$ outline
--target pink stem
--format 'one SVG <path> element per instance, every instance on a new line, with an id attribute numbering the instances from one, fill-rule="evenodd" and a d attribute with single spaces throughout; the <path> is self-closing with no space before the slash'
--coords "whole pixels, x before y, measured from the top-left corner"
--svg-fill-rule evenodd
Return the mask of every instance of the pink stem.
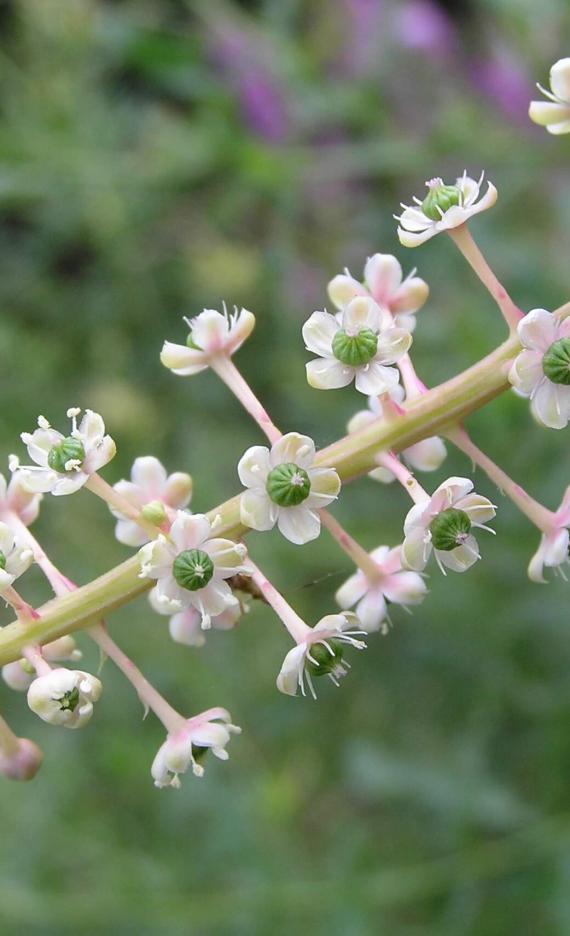
<path id="1" fill-rule="evenodd" d="M 255 564 L 249 559 L 249 564 L 251 571 L 252 579 L 264 596 L 269 604 L 283 623 L 291 636 L 298 644 L 303 642 L 311 632 L 311 628 L 307 625 L 274 587 Z"/>
<path id="2" fill-rule="evenodd" d="M 156 539 L 163 531 L 154 524 L 144 518 L 139 510 L 135 507 L 102 478 L 96 473 L 92 473 L 85 485 L 86 488 L 106 502 L 109 506 L 114 507 L 117 511 L 137 523 L 148 535 L 150 539 Z"/>
<path id="3" fill-rule="evenodd" d="M 415 503 L 420 503 L 426 500 L 429 500 L 429 496 L 425 490 L 414 477 L 410 471 L 405 466 L 393 453 L 380 453 L 376 459 L 377 463 L 391 472 L 406 491 Z"/>
<path id="4" fill-rule="evenodd" d="M 272 421 L 269 415 L 230 358 L 223 356 L 213 356 L 210 362 L 211 368 L 233 393 L 245 409 L 264 432 L 271 444 L 275 443 L 280 439 L 282 434 Z"/>
<path id="5" fill-rule="evenodd" d="M 406 399 L 408 400 L 419 396 L 426 392 L 428 388 L 423 383 L 417 375 L 409 354 L 407 354 L 398 361 L 398 367 L 400 371 L 403 383 L 406 393 Z"/>
<path id="6" fill-rule="evenodd" d="M 319 513 L 323 524 L 340 547 L 351 559 L 354 563 L 364 574 L 370 583 L 378 582 L 383 578 L 381 567 L 357 541 L 349 535 L 330 513 L 322 509 Z"/>

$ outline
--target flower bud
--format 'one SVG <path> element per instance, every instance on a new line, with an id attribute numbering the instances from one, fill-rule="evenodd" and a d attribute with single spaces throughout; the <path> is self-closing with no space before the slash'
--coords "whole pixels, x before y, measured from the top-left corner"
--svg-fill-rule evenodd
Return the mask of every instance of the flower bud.
<path id="1" fill-rule="evenodd" d="M 41 750 L 35 743 L 28 739 L 22 738 L 18 738 L 18 750 L 10 755 L 0 750 L 0 773 L 9 779 L 14 780 L 26 781 L 32 779 L 41 767 L 43 760 L 43 754 Z"/>
<path id="2" fill-rule="evenodd" d="M 165 501 L 171 506 L 175 507 L 187 504 L 191 497 L 193 486 L 193 481 L 191 475 L 185 472 L 175 472 L 168 478 L 165 490 Z"/>
<path id="3" fill-rule="evenodd" d="M 422 203 L 421 208 L 425 215 L 432 220 L 439 221 L 444 213 L 450 208 L 460 204 L 460 189 L 455 185 L 452 186 L 444 184 L 442 178 L 435 178 L 426 183 L 429 191 L 427 195 Z"/>
<path id="4" fill-rule="evenodd" d="M 367 364 L 376 355 L 378 344 L 378 337 L 371 329 L 363 328 L 355 335 L 350 335 L 341 329 L 335 334 L 332 343 L 332 351 L 335 358 L 347 366 L 356 367 Z"/>
<path id="5" fill-rule="evenodd" d="M 144 505 L 141 510 L 142 517 L 157 526 L 160 526 L 167 518 L 166 511 L 164 505 L 161 501 L 155 500 Z"/>
<path id="6" fill-rule="evenodd" d="M 36 678 L 28 689 L 28 705 L 41 719 L 49 723 L 72 729 L 81 727 L 89 721 L 93 712 L 93 704 L 101 697 L 102 685 L 99 679 L 83 671 L 58 668 L 43 676 Z"/>
<path id="7" fill-rule="evenodd" d="M 16 661 L 6 664 L 2 668 L 2 677 L 7 686 L 13 690 L 22 692 L 27 691 L 33 679 L 33 671 L 31 675 L 23 665 L 24 660 Z"/>
<path id="8" fill-rule="evenodd" d="M 308 472 L 293 463 L 282 463 L 274 468 L 268 473 L 266 481 L 266 491 L 272 501 L 279 506 L 284 507 L 297 506 L 308 498 L 311 488 L 311 484 Z"/>

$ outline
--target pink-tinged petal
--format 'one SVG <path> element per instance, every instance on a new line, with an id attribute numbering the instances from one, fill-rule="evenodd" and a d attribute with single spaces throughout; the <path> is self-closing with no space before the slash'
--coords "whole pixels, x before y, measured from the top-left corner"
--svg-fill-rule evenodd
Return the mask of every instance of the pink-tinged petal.
<path id="1" fill-rule="evenodd" d="M 212 619 L 212 627 L 222 631 L 233 629 L 240 618 L 242 613 L 239 601 L 236 605 L 228 608 L 223 612 Z"/>
<path id="2" fill-rule="evenodd" d="M 229 338 L 226 343 L 226 353 L 233 353 L 239 349 L 252 332 L 255 326 L 255 315 L 242 307 L 236 318 L 232 318 L 232 323 L 230 327 Z"/>
<path id="3" fill-rule="evenodd" d="M 249 448 L 240 459 L 237 467 L 239 479 L 244 486 L 248 488 L 261 488 L 265 491 L 265 485 L 268 473 L 271 469 L 270 455 L 269 450 L 266 446 L 261 446 L 257 445 Z"/>
<path id="4" fill-rule="evenodd" d="M 530 396 L 534 391 L 538 385 L 544 378 L 544 374 L 542 365 L 543 355 L 540 351 L 530 350 L 523 350 L 514 360 L 508 375 L 509 381 L 519 394 L 525 396 Z"/>
<path id="5" fill-rule="evenodd" d="M 197 514 L 192 515 L 184 511 L 178 511 L 174 522 L 170 530 L 170 536 L 173 542 L 179 551 L 188 549 L 199 548 L 210 535 L 211 527 L 210 521 L 205 515 Z"/>
<path id="6" fill-rule="evenodd" d="M 424 528 L 419 527 L 412 529 L 406 535 L 401 548 L 401 554 L 402 564 L 405 568 L 420 572 L 424 569 L 427 564 L 432 548 L 430 534 Z"/>
<path id="7" fill-rule="evenodd" d="M 303 505 L 287 508 L 281 508 L 278 514 L 277 525 L 282 535 L 293 544 L 302 545 L 317 538 L 320 533 L 320 519 L 318 515 Z"/>
<path id="8" fill-rule="evenodd" d="M 96 446 L 102 441 L 105 434 L 105 424 L 100 414 L 96 413 L 91 410 L 87 409 L 79 424 L 78 431 L 78 436 L 82 438 L 87 450 L 91 445 Z"/>
<path id="9" fill-rule="evenodd" d="M 292 696 L 296 696 L 300 683 L 301 675 L 304 669 L 306 649 L 306 645 L 303 643 L 296 646 L 288 652 L 284 660 L 280 671 L 277 677 L 276 684 L 279 691 Z"/>
<path id="10" fill-rule="evenodd" d="M 530 580 L 536 583 L 546 583 L 543 573 L 544 561 L 544 554 L 546 546 L 546 536 L 543 535 L 538 549 L 531 559 L 528 566 L 527 573 Z"/>
<path id="11" fill-rule="evenodd" d="M 135 459 L 132 466 L 131 473 L 131 478 L 133 483 L 142 489 L 144 496 L 143 503 L 161 499 L 162 491 L 167 479 L 167 474 L 166 470 L 160 461 L 155 456 L 142 456 Z"/>
<path id="12" fill-rule="evenodd" d="M 360 627 L 368 633 L 379 631 L 382 624 L 386 617 L 386 603 L 384 597 L 380 588 L 373 588 L 359 602 L 356 609 Z"/>
<path id="13" fill-rule="evenodd" d="M 539 308 L 530 311 L 519 323 L 517 327 L 517 332 L 523 347 L 544 353 L 557 338 L 557 321 L 550 311 Z"/>
<path id="14" fill-rule="evenodd" d="M 171 575 L 172 565 L 175 556 L 175 552 L 164 536 L 160 536 L 155 540 L 148 543 L 142 548 L 138 556 L 141 567 L 141 576 L 156 579 Z"/>
<path id="15" fill-rule="evenodd" d="M 455 505 L 458 500 L 467 496 L 473 489 L 473 482 L 466 478 L 452 476 L 436 488 L 432 500 L 432 507 L 442 510 Z"/>
<path id="16" fill-rule="evenodd" d="M 139 508 L 144 505 L 145 499 L 140 488 L 132 482 L 123 479 L 113 485 L 114 490 L 121 495 L 121 497 L 127 500 L 134 506 Z M 118 511 L 116 507 L 109 505 L 109 509 L 114 516 L 120 519 L 124 518 L 124 514 Z"/>
<path id="17" fill-rule="evenodd" d="M 403 275 L 401 266 L 397 258 L 391 255 L 377 253 L 367 260 L 364 270 L 364 279 L 373 298 L 379 305 L 391 306 L 394 295 L 401 285 Z"/>
<path id="18" fill-rule="evenodd" d="M 398 314 L 415 313 L 424 305 L 429 295 L 429 286 L 422 278 L 413 276 L 406 279 L 395 293 L 392 299 L 390 306 L 392 313 L 396 315 Z"/>
<path id="19" fill-rule="evenodd" d="M 335 469 L 327 468 L 318 468 L 308 470 L 311 486 L 310 493 L 307 499 L 303 502 L 305 507 L 314 508 L 321 508 L 325 507 L 334 501 L 337 497 L 341 488 L 341 483 L 338 475 Z"/>
<path id="20" fill-rule="evenodd" d="M 203 630 L 201 628 L 201 614 L 194 608 L 189 608 L 172 616 L 169 622 L 169 628 L 170 636 L 175 642 L 189 646 L 194 646 L 199 647 L 205 645 L 205 638 Z"/>
<path id="21" fill-rule="evenodd" d="M 535 124 L 545 127 L 550 130 L 550 128 L 570 119 L 570 106 L 553 102 L 541 101 L 532 101 L 529 107 L 529 117 Z"/>
<path id="22" fill-rule="evenodd" d="M 460 499 L 454 504 L 456 508 L 466 513 L 472 524 L 477 525 L 486 524 L 496 516 L 496 509 L 486 497 L 472 493 Z"/>
<path id="23" fill-rule="evenodd" d="M 564 118 L 561 122 L 549 124 L 546 129 L 551 135 L 562 135 L 570 133 L 570 107 L 565 109 Z"/>
<path id="24" fill-rule="evenodd" d="M 367 329 L 376 332 L 379 330 L 382 319 L 380 308 L 374 300 L 367 296 L 354 298 L 344 309 L 342 313 L 342 319 L 343 329 L 350 335 L 356 334 L 363 329 Z"/>
<path id="25" fill-rule="evenodd" d="M 546 538 L 544 554 L 544 564 L 549 567 L 557 566 L 568 560 L 569 556 L 568 550 L 570 537 L 569 533 L 567 529 L 560 529 Z"/>
<path id="26" fill-rule="evenodd" d="M 377 420 L 379 416 L 369 410 L 363 410 L 356 413 L 349 421 L 347 425 L 347 432 L 350 434 L 358 431 L 366 427 Z"/>
<path id="27" fill-rule="evenodd" d="M 208 616 L 214 617 L 227 609 L 230 604 L 236 604 L 237 600 L 233 594 L 228 584 L 224 581 L 213 579 L 204 587 L 190 593 L 190 601 Z"/>
<path id="28" fill-rule="evenodd" d="M 373 395 L 378 395 L 385 392 L 389 393 L 394 386 L 399 380 L 399 375 L 397 370 L 392 367 L 385 366 L 373 359 L 369 364 L 359 367 L 356 371 L 355 386 L 358 391 L 368 396 Z"/>
<path id="29" fill-rule="evenodd" d="M 242 524 L 250 528 L 261 532 L 270 530 L 274 527 L 277 520 L 278 510 L 277 505 L 272 502 L 265 491 L 258 491 L 251 489 L 243 492 L 240 497 L 240 519 Z"/>
<path id="30" fill-rule="evenodd" d="M 437 556 L 441 564 L 452 571 L 461 573 L 468 569 L 480 558 L 478 546 L 476 539 L 471 534 L 466 537 L 465 543 L 450 551 L 436 550 Z"/>
<path id="31" fill-rule="evenodd" d="M 437 470 L 446 458 L 447 452 L 446 447 L 442 440 L 438 437 L 430 437 L 407 448 L 403 453 L 404 459 L 415 469 L 421 471 L 430 471 Z"/>
<path id="32" fill-rule="evenodd" d="M 37 464 L 42 467 L 47 467 L 47 460 L 50 449 L 64 439 L 63 435 L 57 431 L 51 428 L 49 429 L 38 429 L 33 433 L 21 433 L 22 440 L 26 446 L 31 459 Z"/>
<path id="33" fill-rule="evenodd" d="M 167 341 L 165 341 L 162 349 L 160 358 L 163 365 L 179 376 L 190 376 L 198 373 L 206 369 L 208 365 L 203 351 L 194 349 Z"/>
<path id="34" fill-rule="evenodd" d="M 346 610 L 352 607 L 362 598 L 369 588 L 369 584 L 366 578 L 362 572 L 358 571 L 347 579 L 347 581 L 340 586 L 335 595 L 335 600 L 340 607 Z"/>
<path id="35" fill-rule="evenodd" d="M 56 475 L 58 479 L 51 490 L 52 495 L 57 496 L 65 496 L 74 493 L 87 483 L 89 476 L 82 471 L 70 473 L 69 476 Z"/>
<path id="36" fill-rule="evenodd" d="M 115 527 L 115 536 L 117 540 L 125 545 L 133 547 L 138 547 L 143 545 L 148 541 L 149 537 L 147 533 L 134 521 L 123 519 L 119 519 Z"/>
<path id="37" fill-rule="evenodd" d="M 545 380 L 539 386 L 532 399 L 531 410 L 536 419 L 544 425 L 550 428 L 557 429 L 565 428 L 570 418 L 570 387 L 554 384 L 550 380 Z"/>
<path id="38" fill-rule="evenodd" d="M 330 357 L 332 354 L 332 344 L 334 337 L 339 330 L 339 326 L 334 316 L 324 311 L 315 311 L 304 324 L 302 329 L 302 333 L 305 345 L 308 350 L 322 357 Z"/>
<path id="39" fill-rule="evenodd" d="M 302 468 L 309 469 L 313 464 L 315 457 L 315 446 L 314 441 L 309 437 L 295 432 L 291 432 L 282 436 L 272 447 L 270 455 L 270 461 L 272 468 L 285 463 L 293 463 Z"/>
<path id="40" fill-rule="evenodd" d="M 370 555 L 373 560 L 378 563 L 384 563 L 391 553 L 397 552 L 399 556 L 399 546 L 395 549 L 390 550 L 388 546 L 382 545 L 371 551 Z"/>
<path id="41" fill-rule="evenodd" d="M 412 343 L 412 338 L 411 334 L 403 329 L 396 327 L 393 327 L 381 332 L 378 339 L 377 351 L 374 360 L 387 365 L 394 364 L 406 354 Z"/>
<path id="42" fill-rule="evenodd" d="M 429 510 L 431 503 L 430 498 L 426 497 L 425 502 L 412 505 L 404 521 L 404 533 L 406 536 L 418 528 L 424 530 L 430 523 Z"/>
<path id="43" fill-rule="evenodd" d="M 338 389 L 346 386 L 353 380 L 355 372 L 353 368 L 346 366 L 334 358 L 324 359 L 319 358 L 309 362 L 306 365 L 306 374 L 309 385 L 315 389 L 323 390 Z"/>
<path id="44" fill-rule="evenodd" d="M 314 643 L 322 640 L 326 635 L 333 636 L 347 630 L 351 630 L 356 629 L 356 616 L 350 612 L 346 614 L 329 614 L 320 619 L 316 625 L 311 629 L 307 639 L 308 643 Z"/>
<path id="45" fill-rule="evenodd" d="M 5 501 L 8 509 L 16 513 L 27 527 L 35 521 L 39 513 L 40 505 L 42 498 L 42 494 L 34 494 L 24 489 L 18 480 L 17 473 L 11 479 L 6 492 Z"/>
<path id="46" fill-rule="evenodd" d="M 94 448 L 89 450 L 85 459 L 82 467 L 86 474 L 92 474 L 110 462 L 114 457 L 116 453 L 116 445 L 113 439 L 107 434 Z"/>
<path id="47" fill-rule="evenodd" d="M 332 279 L 329 283 L 327 289 L 330 298 L 337 309 L 342 310 L 353 299 L 358 296 L 367 296 L 367 289 L 360 283 L 348 274 L 339 274 Z"/>
<path id="48" fill-rule="evenodd" d="M 422 602 L 427 593 L 427 587 L 423 578 L 415 572 L 411 571 L 401 571 L 388 576 L 383 584 L 383 591 L 387 599 L 391 602 L 405 606 L 410 605 L 416 605 Z"/>
<path id="49" fill-rule="evenodd" d="M 410 207 L 405 209 L 399 218 L 401 226 L 407 233 L 420 234 L 426 233 L 429 229 L 433 227 L 434 222 L 423 213 L 422 209 Z"/>
<path id="50" fill-rule="evenodd" d="M 227 317 L 215 310 L 206 309 L 190 321 L 192 342 L 208 355 L 215 354 L 225 349 L 229 335 L 229 323 Z"/>
<path id="51" fill-rule="evenodd" d="M 192 477 L 185 472 L 173 472 L 167 479 L 163 487 L 162 495 L 162 499 L 165 504 L 173 508 L 182 508 L 187 506 L 191 499 L 193 486 Z"/>
<path id="52" fill-rule="evenodd" d="M 553 65 L 550 71 L 550 85 L 553 93 L 559 98 L 570 105 L 570 58 L 566 57 L 559 60 Z"/>

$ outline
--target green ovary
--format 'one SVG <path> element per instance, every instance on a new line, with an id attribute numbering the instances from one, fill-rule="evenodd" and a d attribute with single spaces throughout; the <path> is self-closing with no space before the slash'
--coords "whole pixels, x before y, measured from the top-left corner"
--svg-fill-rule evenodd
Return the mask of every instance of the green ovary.
<path id="1" fill-rule="evenodd" d="M 377 353 L 378 337 L 371 329 L 363 328 L 355 335 L 349 335 L 343 330 L 339 330 L 335 335 L 332 342 L 332 351 L 336 359 L 345 365 L 353 367 L 362 366 L 370 362 Z"/>
<path id="2" fill-rule="evenodd" d="M 320 676 L 335 672 L 341 663 L 343 656 L 343 646 L 340 641 L 333 639 L 328 639 L 327 643 L 334 652 L 332 656 L 327 647 L 322 643 L 314 643 L 310 648 L 310 655 L 315 663 L 307 659 L 307 667 L 311 674 L 315 676 Z"/>
<path id="3" fill-rule="evenodd" d="M 437 221 L 441 220 L 442 212 L 444 213 L 450 208 L 460 204 L 461 192 L 457 186 L 451 186 L 442 184 L 431 187 L 421 206 L 423 212 L 430 220 Z"/>
<path id="4" fill-rule="evenodd" d="M 449 508 L 436 516 L 432 521 L 429 528 L 432 536 L 432 543 L 435 549 L 446 551 L 451 551 L 464 542 L 471 529 L 471 522 L 468 516 L 464 511 L 454 508 Z"/>
<path id="5" fill-rule="evenodd" d="M 67 437 L 52 447 L 49 452 L 47 458 L 48 466 L 53 470 L 59 473 L 65 473 L 72 469 L 66 468 L 67 463 L 71 461 L 77 463 L 79 467 L 83 462 L 85 458 L 85 451 L 83 445 L 79 440 L 72 437 Z"/>
<path id="6" fill-rule="evenodd" d="M 190 591 L 196 591 L 206 586 L 212 578 L 214 573 L 214 565 L 209 555 L 201 549 L 189 549 L 182 552 L 175 558 L 172 568 L 172 573 L 179 586 Z"/>
<path id="7" fill-rule="evenodd" d="M 554 342 L 548 349 L 543 358 L 542 365 L 544 375 L 551 381 L 556 384 L 565 385 L 570 385 L 570 338 L 563 338 Z"/>
<path id="8" fill-rule="evenodd" d="M 266 482 L 266 490 L 271 500 L 279 506 L 284 507 L 298 506 L 309 496 L 311 485 L 308 473 L 297 465 L 293 463 L 282 463 L 271 470 L 268 474 Z"/>

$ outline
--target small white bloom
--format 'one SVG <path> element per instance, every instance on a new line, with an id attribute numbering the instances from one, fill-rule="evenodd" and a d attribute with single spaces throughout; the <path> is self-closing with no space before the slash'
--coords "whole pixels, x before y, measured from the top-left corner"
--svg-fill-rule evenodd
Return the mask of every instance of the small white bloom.
<path id="1" fill-rule="evenodd" d="M 186 346 L 165 341 L 161 354 L 161 363 L 179 376 L 190 376 L 205 370 L 209 365 L 212 358 L 223 356 L 229 357 L 238 350 L 253 330 L 255 323 L 255 316 L 246 309 L 236 310 L 230 315 L 224 307 L 224 313 L 207 309 L 194 318 L 185 320 L 190 330 Z"/>
<path id="2" fill-rule="evenodd" d="M 394 603 L 404 607 L 420 604 L 427 593 L 427 588 L 423 579 L 418 573 L 401 569 L 400 547 L 390 548 L 386 546 L 381 546 L 369 553 L 371 557 L 379 566 L 379 577 L 374 581 L 370 581 L 360 569 L 353 575 L 336 591 L 335 599 L 344 611 L 356 606 L 355 611 L 361 628 L 367 633 L 386 629 L 383 625 L 388 617 L 387 603 Z"/>
<path id="3" fill-rule="evenodd" d="M 36 519 L 39 513 L 40 504 L 43 496 L 41 493 L 33 493 L 24 488 L 17 472 L 11 478 L 8 484 L 4 475 L 0 473 L 0 516 L 14 514 L 27 526 L 31 525 Z M 17 466 L 18 462 L 11 459 L 11 464 Z"/>
<path id="4" fill-rule="evenodd" d="M 211 626 L 211 618 L 239 604 L 226 580 L 239 573 L 248 573 L 244 563 L 247 553 L 245 545 L 227 539 L 211 537 L 211 524 L 207 517 L 199 514 L 191 515 L 184 511 L 178 511 L 169 533 L 169 538 L 161 535 L 155 540 L 143 546 L 139 553 L 141 576 L 157 580 L 154 599 L 155 605 L 163 605 L 165 613 L 174 614 L 192 606 L 200 612 L 203 629 Z"/>
<path id="5" fill-rule="evenodd" d="M 340 323 L 337 317 L 324 311 L 315 311 L 303 326 L 302 332 L 307 350 L 319 355 L 318 359 L 310 361 L 306 366 L 308 384 L 317 389 L 336 389 L 347 386 L 354 380 L 356 389 L 368 395 L 377 395 L 391 390 L 399 381 L 399 372 L 392 366 L 407 353 L 412 341 L 409 331 L 393 326 L 392 317 L 387 309 L 383 309 L 370 297 L 358 296 L 349 301 L 340 314 Z"/>
<path id="6" fill-rule="evenodd" d="M 151 768 L 151 772 L 155 785 L 160 788 L 169 786 L 176 788 L 180 787 L 179 775 L 187 772 L 190 766 L 195 776 L 202 777 L 205 772 L 201 762 L 207 751 L 211 750 L 213 755 L 222 760 L 227 760 L 229 756 L 226 749 L 233 733 L 241 734 L 241 729 L 231 723 L 231 717 L 228 711 L 220 707 L 214 707 L 192 718 L 188 719 L 185 726 L 181 731 L 168 735 L 166 740 L 157 753 Z"/>
<path id="7" fill-rule="evenodd" d="M 544 567 L 552 568 L 560 574 L 562 578 L 567 579 L 562 567 L 570 562 L 569 550 L 570 546 L 570 536 L 569 532 L 570 522 L 570 487 L 568 487 L 559 508 L 554 514 L 552 528 L 549 532 L 542 534 L 539 548 L 530 561 L 528 568 L 528 575 L 531 580 L 538 583 L 545 583 L 544 572 Z"/>
<path id="8" fill-rule="evenodd" d="M 439 468 L 447 456 L 447 452 L 444 442 L 438 437 L 429 437 L 410 446 L 401 453 L 403 459 L 412 469 L 420 471 L 433 471 Z M 346 430 L 350 433 L 356 432 L 380 418 L 385 418 L 385 404 L 377 397 L 370 397 L 368 403 L 370 409 L 357 412 L 348 423 Z M 391 471 L 383 467 L 379 467 L 368 473 L 370 477 L 383 483 L 392 483 L 396 478 Z M 398 402 L 403 398 L 403 388 L 399 387 L 401 391 L 399 398 L 390 393 L 391 398 Z"/>
<path id="9" fill-rule="evenodd" d="M 103 686 L 97 677 L 83 671 L 58 668 L 48 674 L 35 678 L 28 690 L 27 701 L 31 710 L 46 722 L 72 729 L 83 727 L 90 719 L 93 713 L 93 705 L 100 698 Z"/>
<path id="10" fill-rule="evenodd" d="M 246 451 L 238 463 L 238 472 L 241 483 L 248 489 L 240 497 L 240 517 L 243 524 L 258 531 L 267 531 L 277 525 L 282 535 L 292 543 L 300 545 L 317 538 L 320 533 L 320 520 L 318 510 L 327 506 L 338 497 L 341 485 L 335 469 L 313 467 L 315 456 L 315 444 L 309 437 L 292 432 L 283 436 L 269 449 L 263 446 L 253 446 Z"/>
<path id="11" fill-rule="evenodd" d="M 42 647 L 42 655 L 47 662 L 77 661 L 82 658 L 82 653 L 77 647 L 75 640 L 71 635 L 66 635 L 51 642 Z M 2 667 L 2 678 L 9 687 L 17 691 L 26 691 L 35 677 L 34 670 L 26 660 L 22 659 L 7 664 Z"/>
<path id="12" fill-rule="evenodd" d="M 348 612 L 343 614 L 331 614 L 324 617 L 312 628 L 307 628 L 306 636 L 286 655 L 276 682 L 277 687 L 282 693 L 294 696 L 300 687 L 302 695 L 306 696 L 305 679 L 314 700 L 316 696 L 312 676 L 327 675 L 335 685 L 339 685 L 338 680 L 346 675 L 350 666 L 343 658 L 345 644 L 361 651 L 366 648 L 366 644 L 357 638 L 365 632 L 358 627 L 359 623 L 356 615 Z"/>
<path id="13" fill-rule="evenodd" d="M 201 623 L 201 614 L 192 606 L 174 614 L 166 607 L 157 592 L 157 588 L 153 588 L 149 594 L 149 602 L 155 611 L 160 614 L 169 616 L 169 630 L 171 638 L 177 643 L 189 646 L 200 647 L 204 646 L 206 642 L 205 632 Z M 219 630 L 229 630 L 233 628 L 241 616 L 242 609 L 239 603 L 232 605 L 220 614 L 211 618 L 211 628 Z"/>
<path id="14" fill-rule="evenodd" d="M 131 471 L 131 480 L 121 480 L 114 485 L 114 489 L 139 510 L 151 508 L 156 504 L 157 514 L 164 513 L 164 520 L 173 515 L 176 509 L 186 507 L 190 501 L 192 493 L 192 479 L 190 475 L 182 472 L 175 472 L 169 476 L 160 461 L 152 456 L 145 456 L 135 459 Z M 137 522 L 126 517 L 117 508 L 111 507 L 111 511 L 118 520 L 115 530 L 115 536 L 119 542 L 135 547 L 143 545 L 150 538 Z"/>
<path id="15" fill-rule="evenodd" d="M 71 434 L 66 437 L 50 426 L 45 417 L 38 417 L 39 428 L 32 433 L 22 433 L 21 437 L 27 447 L 30 458 L 36 463 L 32 466 L 16 467 L 16 478 L 26 490 L 36 493 L 51 493 L 57 496 L 74 493 L 88 481 L 90 475 L 96 472 L 113 458 L 117 448 L 111 437 L 105 434 L 105 427 L 102 417 L 88 409 L 77 427 L 78 408 L 70 408 L 67 415 L 72 421 Z"/>
<path id="16" fill-rule="evenodd" d="M 482 528 L 491 532 L 485 523 L 495 517 L 496 509 L 487 498 L 472 492 L 474 486 L 470 480 L 453 476 L 440 485 L 432 496 L 413 506 L 405 519 L 404 528 L 405 537 L 401 553 L 403 566 L 419 572 L 424 569 L 433 550 L 440 569 L 445 574 L 445 567 L 455 572 L 464 572 L 480 558 L 477 541 L 471 532 L 472 528 Z"/>
<path id="17" fill-rule="evenodd" d="M 529 312 L 517 325 L 518 335 L 524 350 L 514 360 L 509 373 L 509 380 L 518 394 L 531 399 L 531 412 L 538 421 L 549 428 L 561 429 L 566 427 L 570 418 L 570 317 L 560 321 L 556 316 L 544 309 L 536 309 Z"/>
<path id="18" fill-rule="evenodd" d="M 486 193 L 477 202 L 484 177 L 484 172 L 477 182 L 464 173 L 453 185 L 445 185 L 440 177 L 427 181 L 428 194 L 424 200 L 414 197 L 415 206 L 411 207 L 402 204 L 403 214 L 394 217 L 400 222 L 397 232 L 402 246 L 414 247 L 423 243 L 438 233 L 457 227 L 463 224 L 472 216 L 492 207 L 496 202 L 498 193 L 495 187 L 488 181 Z"/>
<path id="19" fill-rule="evenodd" d="M 564 58 L 557 61 L 550 70 L 550 83 L 551 91 L 547 91 L 539 83 L 538 87 L 549 101 L 531 101 L 529 109 L 529 115 L 532 121 L 541 126 L 545 126 L 549 133 L 558 135 L 570 132 L 570 58 Z"/>
<path id="20" fill-rule="evenodd" d="M 416 276 L 414 269 L 404 280 L 402 268 L 397 258 L 392 255 L 378 253 L 367 259 L 364 269 L 364 283 L 359 282 L 351 276 L 348 270 L 334 277 L 328 284 L 328 292 L 332 302 L 341 312 L 355 298 L 361 296 L 372 298 L 381 309 L 386 309 L 392 314 L 395 324 L 409 332 L 413 331 L 416 325 L 415 314 L 425 303 L 429 294 L 428 284 L 422 279 Z"/>
<path id="21" fill-rule="evenodd" d="M 6 523 L 0 521 L 0 592 L 8 587 L 30 567 L 34 560 L 33 551 L 27 547 L 19 547 L 17 538 Z"/>

